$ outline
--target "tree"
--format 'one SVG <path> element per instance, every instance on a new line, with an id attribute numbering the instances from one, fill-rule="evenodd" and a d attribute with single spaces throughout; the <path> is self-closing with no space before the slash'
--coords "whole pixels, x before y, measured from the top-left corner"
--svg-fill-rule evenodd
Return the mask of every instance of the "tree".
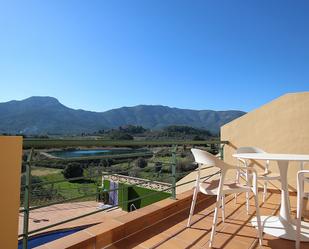
<path id="1" fill-rule="evenodd" d="M 110 139 L 115 140 L 132 140 L 135 138 L 129 134 L 118 131 L 114 131 L 109 135 Z"/>
<path id="2" fill-rule="evenodd" d="M 200 135 L 196 135 L 191 139 L 194 141 L 205 141 L 205 139 L 204 138 L 199 136 Z"/>
<path id="3" fill-rule="evenodd" d="M 69 163 L 65 168 L 62 173 L 63 173 L 63 174 L 66 179 L 71 178 L 79 177 L 83 176 L 83 170 L 82 166 L 77 163 Z"/>
<path id="4" fill-rule="evenodd" d="M 145 168 L 147 165 L 147 161 L 143 158 L 138 158 L 136 161 L 135 166 L 139 168 Z"/>

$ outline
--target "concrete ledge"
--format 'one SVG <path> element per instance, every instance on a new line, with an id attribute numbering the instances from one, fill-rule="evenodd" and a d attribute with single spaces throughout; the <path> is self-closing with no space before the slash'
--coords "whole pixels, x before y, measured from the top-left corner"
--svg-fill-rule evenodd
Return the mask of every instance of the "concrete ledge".
<path id="1" fill-rule="evenodd" d="M 177 200 L 166 199 L 145 207 L 118 217 L 108 221 L 88 228 L 73 234 L 45 244 L 39 247 L 35 247 L 38 249 L 91 249 L 100 249 L 132 235 L 145 229 L 167 218 L 173 219 L 173 216 L 185 210 L 189 211 L 192 198 L 192 191 L 187 191 L 177 196 Z M 200 204 L 209 205 L 215 201 L 215 197 L 211 196 L 206 196 L 202 194 L 198 196 L 198 202 L 197 209 L 199 208 Z"/>
<path id="2" fill-rule="evenodd" d="M 89 234 L 85 231 L 84 230 L 79 232 L 78 232 L 65 237 L 43 245 L 36 248 L 45 249 L 58 249 L 62 248 L 73 249 L 93 249 L 95 244 L 96 237 Z"/>

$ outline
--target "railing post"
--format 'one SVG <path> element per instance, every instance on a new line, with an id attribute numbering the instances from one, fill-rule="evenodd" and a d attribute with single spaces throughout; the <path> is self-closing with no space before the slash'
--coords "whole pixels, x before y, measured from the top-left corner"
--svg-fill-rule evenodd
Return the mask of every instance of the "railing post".
<path id="1" fill-rule="evenodd" d="M 221 144 L 223 145 L 219 144 L 219 148 L 220 158 L 222 160 L 224 160 L 224 148 L 225 144 Z"/>
<path id="2" fill-rule="evenodd" d="M 28 237 L 29 221 L 29 217 L 30 213 L 29 209 L 31 190 L 31 163 L 33 155 L 33 148 L 32 148 L 28 156 L 26 164 L 25 180 L 24 197 L 24 210 L 23 229 L 23 249 L 28 249 Z"/>
<path id="3" fill-rule="evenodd" d="M 172 194 L 171 198 L 174 199 L 176 199 L 176 169 L 177 159 L 176 157 L 177 145 L 175 145 L 173 146 L 172 155 L 171 169 L 172 171 Z"/>

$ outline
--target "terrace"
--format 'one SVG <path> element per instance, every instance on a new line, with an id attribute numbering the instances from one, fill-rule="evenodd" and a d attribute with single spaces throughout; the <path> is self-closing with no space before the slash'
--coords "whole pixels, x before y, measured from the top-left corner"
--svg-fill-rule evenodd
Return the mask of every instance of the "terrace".
<path id="1" fill-rule="evenodd" d="M 173 200 L 167 199 L 128 214 L 114 218 L 114 220 L 91 227 L 68 237 L 45 245 L 37 248 L 43 249 L 68 248 L 208 248 L 208 244 L 210 235 L 215 200 L 211 197 L 199 196 L 198 203 L 191 228 L 186 228 L 186 225 L 192 193 L 193 192 L 189 191 L 177 196 L 177 200 Z M 236 205 L 233 197 L 229 196 L 226 201 L 226 219 L 224 223 L 220 222 L 218 228 L 213 248 L 231 248 L 244 249 L 259 248 L 256 229 L 251 226 L 250 220 L 254 215 L 254 206 L 252 198 L 250 198 L 250 208 L 251 212 L 247 215 L 245 209 L 245 195 L 240 195 Z M 280 195 L 277 193 L 269 193 L 266 203 L 260 205 L 262 213 L 266 215 L 273 215 L 279 212 Z M 265 234 L 262 248 L 294 248 L 294 242 L 270 236 Z M 293 214 L 294 213 L 296 196 L 291 196 Z M 303 244 L 302 248 L 309 248 L 309 244 Z"/>
<path id="2" fill-rule="evenodd" d="M 42 249 L 107 248 L 208 248 L 215 201 L 215 196 L 198 195 L 198 202 L 193 219 L 193 224 L 191 228 L 186 227 L 192 196 L 192 189 L 196 176 L 196 170 L 186 174 L 178 181 L 176 169 L 177 150 L 175 146 L 170 163 L 171 169 L 171 183 L 164 189 L 154 193 L 128 200 L 121 199 L 126 204 L 165 192 L 169 194 L 172 198 L 166 198 L 131 212 L 122 211 L 105 219 L 103 214 L 107 211 L 95 210 L 75 216 L 62 218 L 50 226 L 35 228 L 29 234 L 34 234 L 53 227 L 58 228 L 64 224 L 74 221 L 78 222 L 86 217 L 91 221 L 92 226 L 67 236 L 42 245 L 36 248 Z M 237 160 L 231 156 L 238 147 L 249 145 L 259 146 L 268 151 L 290 153 L 308 154 L 309 146 L 308 141 L 297 133 L 291 124 L 295 124 L 297 119 L 297 129 L 307 136 L 309 132 L 307 125 L 308 110 L 300 107 L 308 106 L 308 92 L 296 95 L 287 95 L 221 128 L 221 139 L 216 144 L 222 158 L 228 163 L 235 164 Z M 213 248 L 259 248 L 257 237 L 257 230 L 252 226 L 250 221 L 256 215 L 252 196 L 250 196 L 250 212 L 248 216 L 245 207 L 245 196 L 241 194 L 236 204 L 232 195 L 226 197 L 226 221 L 222 223 L 219 211 L 219 222 Z M 278 215 L 280 208 L 280 180 L 269 184 L 267 200 L 262 204 L 262 199 L 259 195 L 261 215 Z M 299 169 L 298 165 L 291 163 L 288 180 L 288 190 L 290 191 L 291 215 L 295 217 L 296 201 L 296 173 Z M 262 248 L 294 248 L 296 242 L 264 234 Z M 218 177 L 217 169 L 205 167 L 202 174 L 203 178 Z M 183 143 L 187 150 L 194 146 L 205 147 L 209 142 L 190 144 Z M 31 208 L 28 203 L 22 211 L 25 215 L 25 220 L 29 220 L 29 210 L 38 208 Z M 262 122 L 258 120 L 265 120 L 274 113 L 270 122 Z M 28 237 L 28 226 L 21 236 Z M 301 248 L 309 248 L 309 243 L 302 243 Z M 271 170 L 278 171 L 275 164 L 271 164 Z M 256 161 L 257 169 L 260 170 L 261 164 Z M 308 216 L 308 212 L 304 211 L 305 221 Z M 252 133 L 252 124 L 256 125 Z M 282 124 L 279 128 L 278 123 Z M 97 214 L 101 212 L 102 216 Z"/>

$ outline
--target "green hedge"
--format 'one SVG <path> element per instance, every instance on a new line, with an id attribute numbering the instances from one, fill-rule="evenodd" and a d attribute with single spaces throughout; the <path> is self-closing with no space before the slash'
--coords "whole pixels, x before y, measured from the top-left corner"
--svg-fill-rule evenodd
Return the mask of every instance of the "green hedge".
<path id="1" fill-rule="evenodd" d="M 171 194 L 169 193 L 152 190 L 136 186 L 131 186 L 126 184 L 120 183 L 119 182 L 118 189 L 119 187 L 118 198 L 119 207 L 120 207 L 125 211 L 130 211 L 130 207 L 133 203 L 137 209 L 144 207 L 151 204 L 167 198 L 171 196 Z M 109 190 L 110 185 L 109 181 L 105 179 L 104 183 L 104 187 Z M 143 196 L 151 194 L 152 193 L 157 193 L 150 196 L 143 198 Z M 140 197 L 142 197 L 141 199 L 133 201 L 129 201 Z"/>
<path id="2" fill-rule="evenodd" d="M 104 188 L 104 189 L 109 190 L 110 188 L 110 181 L 105 179 L 103 182 Z"/>
<path id="3" fill-rule="evenodd" d="M 135 186 L 133 187 L 129 187 L 128 190 L 128 194 L 129 198 L 127 199 L 133 199 L 147 195 L 151 194 L 152 193 L 157 193 L 148 197 L 142 198 L 142 199 L 131 202 L 128 203 L 128 210 L 130 209 L 130 205 L 133 204 L 134 204 L 137 209 L 151 204 L 167 198 L 171 196 L 171 194 L 148 189 L 140 187 Z"/>

